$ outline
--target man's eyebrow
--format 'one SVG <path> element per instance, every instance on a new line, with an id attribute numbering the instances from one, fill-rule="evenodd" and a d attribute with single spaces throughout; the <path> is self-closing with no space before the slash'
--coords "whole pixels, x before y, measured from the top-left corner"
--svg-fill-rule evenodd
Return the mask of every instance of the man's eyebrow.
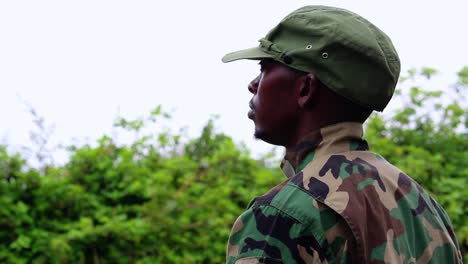
<path id="1" fill-rule="evenodd" d="M 258 64 L 260 68 L 260 70 L 263 70 L 265 67 L 266 62 L 264 60 L 260 60 L 258 63 Z"/>
<path id="2" fill-rule="evenodd" d="M 264 65 L 272 62 L 274 60 L 270 59 L 261 59 L 258 64 L 262 66 L 264 66 Z"/>

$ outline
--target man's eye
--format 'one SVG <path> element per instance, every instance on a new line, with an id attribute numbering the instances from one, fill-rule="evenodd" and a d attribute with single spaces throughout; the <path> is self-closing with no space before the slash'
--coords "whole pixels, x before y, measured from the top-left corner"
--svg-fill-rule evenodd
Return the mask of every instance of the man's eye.
<path id="1" fill-rule="evenodd" d="M 264 71 L 266 67 L 265 67 L 264 63 L 261 62 L 259 63 L 260 67 L 260 71 L 263 72 Z"/>
<path id="2" fill-rule="evenodd" d="M 270 60 L 261 60 L 259 63 L 260 67 L 260 71 L 262 72 L 268 70 L 270 66 L 271 65 Z"/>

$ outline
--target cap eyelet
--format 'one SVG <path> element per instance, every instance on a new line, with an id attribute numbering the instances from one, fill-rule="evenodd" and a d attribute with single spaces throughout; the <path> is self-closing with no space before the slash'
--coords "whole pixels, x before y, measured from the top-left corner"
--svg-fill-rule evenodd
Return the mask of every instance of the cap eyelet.
<path id="1" fill-rule="evenodd" d="M 312 47 L 312 45 L 308 45 L 307 44 L 306 49 L 311 49 Z"/>
<path id="2" fill-rule="evenodd" d="M 322 58 L 327 59 L 329 56 L 327 52 L 323 52 L 322 54 Z"/>

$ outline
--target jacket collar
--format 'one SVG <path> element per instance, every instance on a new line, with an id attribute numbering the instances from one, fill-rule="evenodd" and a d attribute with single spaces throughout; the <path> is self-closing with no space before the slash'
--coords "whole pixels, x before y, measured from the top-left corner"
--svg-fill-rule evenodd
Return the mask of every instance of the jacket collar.
<path id="1" fill-rule="evenodd" d="M 293 176 L 316 158 L 320 156 L 355 150 L 369 150 L 367 142 L 362 138 L 363 134 L 363 127 L 361 123 L 353 122 L 343 122 L 321 128 L 310 133 L 303 137 L 292 151 L 287 152 L 281 164 L 281 167 L 285 175 L 289 178 Z"/>

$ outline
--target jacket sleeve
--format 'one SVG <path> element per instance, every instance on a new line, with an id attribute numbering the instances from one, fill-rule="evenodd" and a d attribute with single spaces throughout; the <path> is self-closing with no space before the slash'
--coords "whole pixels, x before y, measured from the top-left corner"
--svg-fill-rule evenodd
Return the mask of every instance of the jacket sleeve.
<path id="1" fill-rule="evenodd" d="M 256 263 L 346 263 L 346 258 L 340 258 L 341 261 L 335 262 L 335 257 L 320 224 L 320 218 L 316 221 L 302 222 L 296 218 L 270 205 L 263 205 L 250 208 L 237 219 L 232 229 L 227 251 L 227 263 L 231 264 Z M 334 247 L 340 252 L 340 257 L 345 251 L 346 241 L 341 240 L 337 243 L 333 243 Z"/>

